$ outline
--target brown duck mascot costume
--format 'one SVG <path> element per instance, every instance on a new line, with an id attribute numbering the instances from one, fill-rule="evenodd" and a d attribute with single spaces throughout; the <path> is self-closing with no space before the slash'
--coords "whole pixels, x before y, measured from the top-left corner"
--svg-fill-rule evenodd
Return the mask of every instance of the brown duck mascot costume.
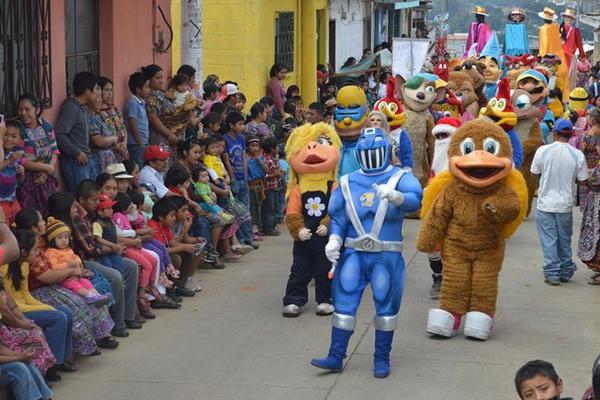
<path id="1" fill-rule="evenodd" d="M 511 143 L 504 131 L 491 122 L 479 118 L 462 125 L 453 136 L 448 149 L 449 170 L 438 175 L 431 181 L 424 195 L 422 210 L 423 221 L 417 239 L 417 250 L 430 254 L 441 243 L 441 255 L 444 266 L 444 273 L 439 308 L 429 310 L 427 333 L 447 337 L 455 336 L 459 328 L 462 316 L 466 314 L 464 336 L 487 341 L 491 332 L 497 299 L 499 273 L 503 262 L 506 240 L 516 229 L 524 218 L 527 207 L 527 189 L 521 173 L 513 167 Z"/>

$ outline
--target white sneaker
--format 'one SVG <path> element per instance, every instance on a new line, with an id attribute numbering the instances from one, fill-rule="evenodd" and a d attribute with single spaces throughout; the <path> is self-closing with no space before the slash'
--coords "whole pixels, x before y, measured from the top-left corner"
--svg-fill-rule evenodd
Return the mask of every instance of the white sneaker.
<path id="1" fill-rule="evenodd" d="M 440 309 L 430 309 L 428 314 L 427 329 L 426 329 L 429 334 L 442 336 L 448 338 L 456 336 L 457 332 L 454 328 L 455 321 L 455 317 L 450 313 L 444 310 Z"/>
<path id="2" fill-rule="evenodd" d="M 247 254 L 253 250 L 253 247 L 248 245 L 242 244 L 237 244 L 230 247 L 235 252 L 239 254 L 243 255 Z"/>
<path id="3" fill-rule="evenodd" d="M 476 311 L 466 313 L 466 318 L 464 330 L 464 335 L 467 337 L 473 338 L 481 340 L 488 340 L 492 329 L 493 323 L 493 319 L 488 315 L 484 313 Z"/>
<path id="4" fill-rule="evenodd" d="M 319 303 L 316 309 L 316 314 L 319 316 L 327 316 L 332 314 L 335 310 L 335 309 L 333 305 L 328 303 Z"/>
<path id="5" fill-rule="evenodd" d="M 192 291 L 198 292 L 202 291 L 203 287 L 199 285 L 197 280 L 195 278 L 191 277 L 189 277 L 186 281 L 184 285 L 185 288 L 189 290 L 194 290 Z"/>
<path id="6" fill-rule="evenodd" d="M 289 318 L 293 318 L 297 317 L 301 314 L 301 310 L 300 307 L 294 304 L 290 304 L 288 305 L 283 307 L 282 315 L 285 317 Z"/>

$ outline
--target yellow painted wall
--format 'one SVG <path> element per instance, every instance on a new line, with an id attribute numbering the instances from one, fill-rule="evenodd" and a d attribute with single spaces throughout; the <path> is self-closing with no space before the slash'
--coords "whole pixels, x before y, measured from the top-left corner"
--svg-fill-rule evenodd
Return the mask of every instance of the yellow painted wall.
<path id="1" fill-rule="evenodd" d="M 171 0 L 171 19 L 173 31 L 172 54 L 172 68 L 174 74 L 181 65 L 181 0 Z"/>
<path id="2" fill-rule="evenodd" d="M 204 75 L 214 73 L 218 75 L 222 82 L 226 80 L 237 81 L 241 90 L 248 98 L 248 106 L 257 101 L 266 94 L 266 85 L 269 79 L 269 70 L 275 60 L 275 20 L 278 12 L 286 12 L 293 11 L 295 19 L 294 68 L 284 83 L 286 87 L 300 83 L 302 68 L 308 68 L 316 72 L 316 64 L 305 65 L 300 55 L 301 47 L 301 0 L 202 0 L 203 71 Z M 311 92 L 316 91 L 316 87 L 304 94 L 301 86 L 301 92 L 306 102 L 312 99 Z M 322 6 L 326 9 L 326 2 L 316 0 L 316 7 Z M 316 53 L 316 47 L 312 51 Z"/>

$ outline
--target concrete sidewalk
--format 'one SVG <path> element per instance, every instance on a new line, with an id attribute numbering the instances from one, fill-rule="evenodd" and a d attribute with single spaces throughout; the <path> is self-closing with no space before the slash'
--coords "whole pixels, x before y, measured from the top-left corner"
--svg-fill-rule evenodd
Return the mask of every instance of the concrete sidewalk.
<path id="1" fill-rule="evenodd" d="M 79 359 L 79 373 L 63 374 L 63 381 L 54 385 L 56 399 L 146 399 L 262 399 L 450 399 L 517 399 L 513 382 L 515 371 L 526 361 L 539 358 L 553 362 L 565 383 L 565 394 L 578 400 L 591 380 L 591 364 L 600 351 L 600 288 L 585 284 L 590 274 L 581 264 L 572 282 L 556 287 L 545 286 L 541 270 L 542 257 L 533 218 L 529 218 L 510 241 L 502 273 L 496 324 L 489 342 L 470 341 L 461 336 L 448 340 L 433 340 L 425 333 L 427 310 L 437 304 L 429 299 L 430 273 L 426 256 L 415 251 L 414 240 L 419 221 L 406 221 L 405 259 L 408 264 L 406 288 L 392 355 L 392 374 L 386 380 L 372 378 L 373 328 L 371 292 L 365 292 L 356 331 L 351 340 L 346 368 L 342 374 L 324 374 L 309 364 L 311 358 L 325 355 L 329 346 L 330 318 L 315 316 L 315 304 L 308 304 L 298 319 L 281 318 L 281 301 L 291 261 L 291 240 L 287 234 L 261 242 L 261 249 L 246 256 L 242 262 L 231 264 L 224 270 L 200 270 L 197 275 L 205 289 L 195 298 L 185 300 L 182 310 L 159 310 L 157 319 L 146 323 L 141 331 L 132 331 L 116 351 L 104 350 L 102 356 Z M 574 236 L 579 237 L 577 225 Z"/>

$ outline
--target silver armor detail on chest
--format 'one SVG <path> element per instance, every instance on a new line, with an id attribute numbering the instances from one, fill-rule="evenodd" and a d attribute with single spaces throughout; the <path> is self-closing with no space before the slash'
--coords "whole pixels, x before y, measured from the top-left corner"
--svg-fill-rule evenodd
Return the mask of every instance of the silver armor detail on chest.
<path id="1" fill-rule="evenodd" d="M 389 201 L 381 198 L 374 217 L 371 232 L 367 233 L 364 228 L 361 222 L 353 202 L 350 188 L 348 175 L 343 175 L 340 180 L 340 184 L 345 203 L 347 214 L 358 236 L 357 238 L 345 238 L 344 243 L 345 247 L 353 248 L 358 251 L 369 252 L 380 252 L 384 251 L 397 252 L 402 252 L 402 241 L 384 241 L 379 239 L 379 235 L 381 231 L 389 205 Z M 399 170 L 391 176 L 386 184 L 395 188 L 401 178 L 406 172 L 405 170 Z"/>

